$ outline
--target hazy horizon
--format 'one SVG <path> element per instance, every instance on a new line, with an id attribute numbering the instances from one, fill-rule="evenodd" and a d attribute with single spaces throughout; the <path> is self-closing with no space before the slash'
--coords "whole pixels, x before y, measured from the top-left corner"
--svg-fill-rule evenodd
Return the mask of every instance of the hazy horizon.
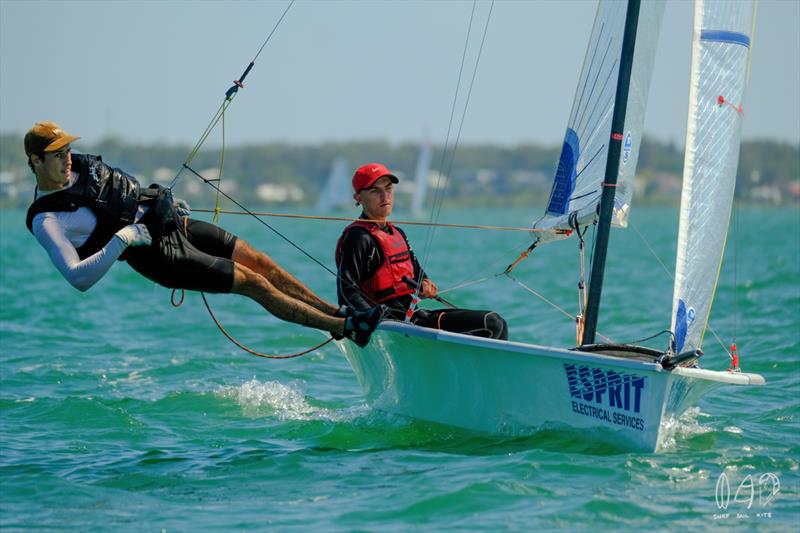
<path id="1" fill-rule="evenodd" d="M 30 2 L 3 0 L 0 9 L 0 132 L 22 135 L 34 121 L 53 119 L 90 146 L 108 138 L 139 144 L 193 145 L 222 101 L 223 94 L 251 60 L 289 2 Z M 226 145 L 231 146 L 272 143 L 309 144 L 378 140 L 393 144 L 431 142 L 444 145 L 472 2 L 405 2 L 297 1 L 259 57 L 242 90 L 226 114 Z M 594 0 L 495 3 L 459 144 L 557 146 L 561 143 L 596 6 Z M 752 66 L 744 107 L 743 138 L 800 144 L 800 1 L 760 0 L 753 47 Z M 684 145 L 692 23 L 692 2 L 670 1 L 665 10 L 645 124 L 646 138 Z M 478 1 L 464 78 L 469 79 L 490 3 Z M 207 147 L 219 146 L 222 134 L 219 128 L 208 138 Z M 462 83 L 459 111 L 468 85 Z"/>

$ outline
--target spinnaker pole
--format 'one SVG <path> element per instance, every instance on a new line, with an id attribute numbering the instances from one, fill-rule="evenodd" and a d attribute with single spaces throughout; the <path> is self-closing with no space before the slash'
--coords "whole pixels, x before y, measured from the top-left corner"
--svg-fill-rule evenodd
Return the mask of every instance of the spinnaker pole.
<path id="1" fill-rule="evenodd" d="M 602 194 L 598 222 L 586 310 L 582 344 L 594 344 L 599 310 L 612 216 L 618 176 L 621 150 L 624 134 L 624 129 L 630 81 L 631 77 L 640 7 L 640 0 L 629 0 L 627 7 L 616 92 L 609 143 L 609 149 Z"/>

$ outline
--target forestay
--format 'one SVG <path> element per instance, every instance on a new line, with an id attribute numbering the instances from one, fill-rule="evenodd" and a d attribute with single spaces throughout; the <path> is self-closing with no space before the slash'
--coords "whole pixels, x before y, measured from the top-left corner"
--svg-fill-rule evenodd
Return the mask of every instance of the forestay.
<path id="1" fill-rule="evenodd" d="M 746 82 L 754 4 L 752 0 L 696 0 L 688 122 L 672 319 L 672 330 L 675 334 L 673 349 L 678 352 L 701 347 L 719 274 L 732 204 L 739 156 L 742 104 Z"/>
<path id="2" fill-rule="evenodd" d="M 601 0 L 599 5 L 587 50 L 549 200 L 545 215 L 534 225 L 535 229 L 566 229 L 594 224 L 597 214 L 597 208 L 601 197 L 609 147 L 609 142 L 627 6 L 627 2 Z M 623 144 L 612 224 L 625 228 L 633 190 L 633 180 L 637 162 L 647 98 L 664 5 L 662 1 L 648 1 L 641 4 L 623 138 Z M 538 232 L 534 235 L 541 241 L 556 239 L 563 235 L 556 232 Z"/>

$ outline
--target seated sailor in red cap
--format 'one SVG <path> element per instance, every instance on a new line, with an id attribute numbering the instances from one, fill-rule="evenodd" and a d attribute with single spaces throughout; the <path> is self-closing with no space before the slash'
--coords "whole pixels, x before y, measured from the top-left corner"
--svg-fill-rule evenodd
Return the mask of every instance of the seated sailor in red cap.
<path id="1" fill-rule="evenodd" d="M 355 202 L 363 208 L 360 219 L 346 227 L 337 244 L 335 255 L 338 270 L 337 289 L 339 303 L 353 309 L 367 309 L 379 304 L 387 305 L 386 318 L 403 320 L 414 296 L 417 284 L 421 283 L 419 293 L 422 298 L 436 298 L 438 289 L 421 268 L 403 231 L 388 220 L 393 208 L 394 188 L 399 179 L 382 164 L 370 163 L 357 169 L 352 179 Z M 449 308 L 433 310 L 416 309 L 410 321 L 420 326 L 503 340 L 508 338 L 507 323 L 496 312 Z"/>

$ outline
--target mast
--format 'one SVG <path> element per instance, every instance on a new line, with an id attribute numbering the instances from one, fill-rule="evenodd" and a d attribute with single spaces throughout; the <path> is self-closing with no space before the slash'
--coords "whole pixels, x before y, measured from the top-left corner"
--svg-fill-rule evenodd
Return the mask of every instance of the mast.
<path id="1" fill-rule="evenodd" d="M 610 230 L 619 166 L 630 80 L 631 76 L 640 6 L 640 0 L 629 0 L 627 7 L 618 78 L 609 144 L 609 149 L 599 213 L 595 250 L 592 261 L 592 267 L 582 344 L 594 344 L 595 337 Z"/>

